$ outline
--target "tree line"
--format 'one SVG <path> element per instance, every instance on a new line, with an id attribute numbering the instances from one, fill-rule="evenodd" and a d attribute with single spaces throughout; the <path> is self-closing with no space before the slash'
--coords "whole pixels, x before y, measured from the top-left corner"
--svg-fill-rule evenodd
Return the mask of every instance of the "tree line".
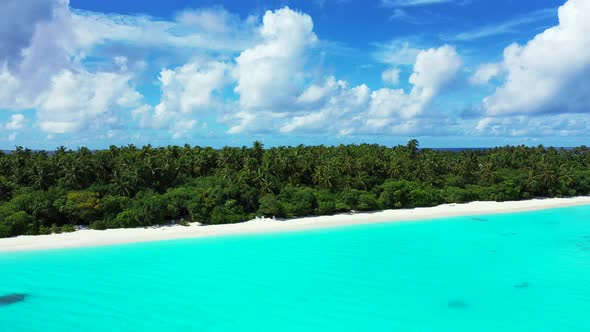
<path id="1" fill-rule="evenodd" d="M 405 145 L 390 147 L 368 144 L 355 145 L 276 147 L 265 149 L 262 143 L 256 142 L 250 147 L 226 147 L 219 149 L 198 146 L 138 147 L 132 145 L 95 151 L 84 148 L 70 150 L 60 146 L 55 152 L 34 151 L 20 147 L 10 153 L 0 153 L 0 237 L 54 233 L 74 230 L 76 226 L 85 226 L 95 229 L 134 227 L 174 223 L 200 222 L 204 224 L 236 223 L 258 216 L 284 218 L 313 215 L 325 215 L 354 210 L 364 211 L 433 206 L 444 203 L 459 203 L 477 200 L 490 201 L 520 200 L 536 197 L 558 197 L 590 194 L 590 150 L 585 146 L 569 149 L 516 146 L 457 152 L 420 149 L 417 140 L 411 140 Z"/>

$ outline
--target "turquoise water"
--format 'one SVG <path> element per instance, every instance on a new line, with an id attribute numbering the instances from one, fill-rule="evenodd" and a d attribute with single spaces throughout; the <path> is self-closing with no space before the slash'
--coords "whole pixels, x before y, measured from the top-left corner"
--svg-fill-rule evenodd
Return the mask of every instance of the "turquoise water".
<path id="1" fill-rule="evenodd" d="M 590 206 L 515 214 L 453 218 L 431 221 L 366 225 L 297 233 L 198 239 L 51 251 L 0 254 L 0 294 L 27 293 L 25 301 L 0 307 L 0 331 L 398 331 L 590 331 Z"/>

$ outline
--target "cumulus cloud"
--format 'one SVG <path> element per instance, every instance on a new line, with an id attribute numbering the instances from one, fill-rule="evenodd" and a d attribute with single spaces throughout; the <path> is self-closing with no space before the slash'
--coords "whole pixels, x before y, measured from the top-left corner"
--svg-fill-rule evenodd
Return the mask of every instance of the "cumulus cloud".
<path id="1" fill-rule="evenodd" d="M 238 134 L 246 132 L 264 133 L 276 131 L 276 125 L 275 120 L 287 118 L 288 114 L 269 111 L 251 112 L 242 110 L 234 114 L 229 115 L 223 120 L 231 124 L 231 126 L 227 133 L 232 134 Z"/>
<path id="2" fill-rule="evenodd" d="M 130 75 L 122 71 L 118 72 L 87 71 L 81 63 L 87 49 L 91 46 L 76 25 L 76 14 L 70 10 L 68 0 L 24 0 L 13 6 L 16 11 L 10 15 L 22 14 L 20 17 L 11 17 L 0 26 L 0 33 L 5 33 L 6 26 L 11 27 L 17 21 L 29 27 L 18 30 L 17 42 L 7 44 L 12 50 L 6 51 L 6 46 L 0 56 L 0 83 L 5 88 L 0 94 L 0 108 L 11 109 L 35 108 L 37 112 L 37 120 L 40 129 L 50 134 L 70 133 L 88 129 L 96 129 L 103 125 L 116 125 L 120 111 L 137 103 L 141 96 L 132 86 Z M 19 53 L 20 57 L 16 58 L 12 55 Z M 9 3 L 8 10 L 12 8 Z"/>
<path id="3" fill-rule="evenodd" d="M 103 130 L 94 137 L 110 138 L 126 129 L 122 120 L 130 113 L 134 123 L 129 127 L 168 130 L 173 138 L 185 137 L 208 125 L 204 117 L 211 116 L 229 127 L 228 133 L 322 133 L 341 135 L 434 135 L 452 132 L 459 127 L 452 114 L 437 112 L 435 101 L 461 72 L 462 61 L 456 49 L 448 45 L 426 50 L 407 40 L 396 40 L 378 45 L 373 57 L 387 69 L 380 74 L 384 88 L 371 89 L 361 82 L 354 84 L 322 73 L 321 66 L 312 63 L 314 52 L 330 42 L 318 42 L 311 16 L 286 7 L 267 12 L 260 18 L 251 16 L 244 20 L 220 7 L 183 10 L 170 20 L 141 16 L 96 13 L 72 9 L 67 0 L 5 0 L 0 21 L 0 109 L 20 110 L 32 108 L 36 111 L 36 126 L 50 135 Z M 469 79 L 473 85 L 500 84 L 477 108 L 484 109 L 463 122 L 474 125 L 467 132 L 474 135 L 503 136 L 534 135 L 534 128 L 547 135 L 580 135 L 590 124 L 581 115 L 590 103 L 590 3 L 582 0 L 569 0 L 559 11 L 560 24 L 543 32 L 524 45 L 513 44 L 505 49 L 503 62 L 482 64 Z M 144 83 L 135 72 L 142 67 L 135 56 L 124 52 L 105 55 L 104 50 L 131 47 L 183 54 L 183 62 L 161 62 L 151 60 L 149 81 L 160 85 L 160 100 L 148 105 L 135 86 Z M 28 123 L 21 114 L 14 114 L 9 122 L 0 125 L 13 139 Z M 429 0 L 389 1 L 399 7 L 442 2 Z M 547 117 L 548 122 L 523 114 L 580 113 Z M 406 83 L 399 77 L 402 70 L 411 74 Z"/>
<path id="4" fill-rule="evenodd" d="M 381 4 L 386 7 L 406 7 L 421 6 L 438 4 L 454 2 L 459 2 L 462 0 L 405 0 L 381 0 Z"/>
<path id="5" fill-rule="evenodd" d="M 164 108 L 171 112 L 179 112 L 183 114 L 188 114 L 211 107 L 214 102 L 213 97 L 214 92 L 219 91 L 225 84 L 227 80 L 226 72 L 229 66 L 223 62 L 212 61 L 203 63 L 193 62 L 184 65 L 173 69 L 163 69 L 160 73 L 159 81 L 160 81 L 162 93 L 161 102 L 157 107 Z"/>
<path id="6" fill-rule="evenodd" d="M 302 111 L 281 127 L 281 132 L 303 131 L 320 129 L 335 132 L 341 135 L 351 134 L 396 133 L 402 132 L 406 134 L 415 131 L 418 125 L 428 129 L 427 120 L 419 119 L 435 96 L 453 79 L 460 69 L 462 62 L 457 52 L 453 47 L 445 45 L 437 49 L 424 50 L 418 54 L 413 73 L 410 77 L 410 82 L 413 86 L 410 92 L 406 93 L 403 89 L 394 89 L 384 88 L 372 92 L 366 85 L 351 87 L 344 81 L 337 81 L 333 78 L 328 78 L 323 86 L 312 85 L 299 98 L 307 101 L 314 107 L 308 111 Z M 309 99 L 310 95 L 318 97 Z"/>
<path id="7" fill-rule="evenodd" d="M 239 17 L 230 13 L 222 8 L 205 8 L 203 9 L 185 10 L 179 13 L 177 17 L 178 22 L 185 26 L 191 27 L 195 27 L 201 30 L 216 33 L 227 33 L 232 31 L 233 27 L 241 24 Z"/>
<path id="8" fill-rule="evenodd" d="M 24 115 L 20 114 L 13 114 L 11 117 L 9 122 L 4 125 L 4 129 L 14 131 L 23 129 L 25 125 L 25 119 Z"/>
<path id="9" fill-rule="evenodd" d="M 502 73 L 503 69 L 503 65 L 498 63 L 490 63 L 484 64 L 479 66 L 474 74 L 470 78 L 470 82 L 475 85 L 481 85 L 489 83 L 491 79 L 498 77 Z"/>
<path id="10" fill-rule="evenodd" d="M 462 61 L 455 48 L 448 45 L 445 45 L 436 49 L 432 48 L 428 50 L 420 52 L 417 57 L 414 67 L 414 72 L 410 77 L 410 81 L 414 86 L 412 92 L 427 100 L 431 99 L 436 94 L 448 83 L 452 80 L 461 68 Z"/>
<path id="11" fill-rule="evenodd" d="M 403 89 L 380 89 L 372 93 L 372 101 L 369 114 L 368 114 L 371 119 L 368 125 L 374 127 L 383 127 L 390 124 L 396 118 L 410 118 L 415 117 L 423 113 L 426 108 L 433 99 L 449 82 L 453 80 L 460 69 L 462 64 L 462 60 L 454 48 L 447 45 L 445 45 L 439 48 L 422 51 L 418 54 L 412 75 L 410 76 L 409 81 L 413 86 L 409 94 L 406 94 Z"/>
<path id="12" fill-rule="evenodd" d="M 482 136 L 513 137 L 554 137 L 558 136 L 567 137 L 573 137 L 575 136 L 586 137 L 590 136 L 588 129 L 590 126 L 590 119 L 579 114 L 572 115 L 568 114 L 558 114 L 545 117 L 532 117 L 524 115 L 516 115 L 501 117 L 485 117 L 476 122 L 475 127 L 467 134 Z"/>
<path id="13" fill-rule="evenodd" d="M 50 0 L 23 0 L 14 6 L 8 5 L 8 13 L 4 12 L 7 17 L 0 26 L 0 34 L 11 34 L 10 30 L 15 24 L 28 27 L 19 29 L 15 32 L 17 42 L 13 43 L 9 37 L 3 43 L 3 50 L 0 54 L 0 82 L 6 89 L 4 93 L 0 93 L 0 108 L 17 109 L 33 108 L 36 104 L 36 99 L 47 87 L 52 76 L 61 70 L 70 69 L 76 66 L 76 41 L 72 37 L 72 30 L 68 20 L 69 11 L 67 2 Z M 23 15 L 17 17 L 11 15 Z"/>
<path id="14" fill-rule="evenodd" d="M 240 51 L 251 44 L 251 39 L 247 37 L 252 33 L 256 17 L 248 17 L 245 21 L 221 8 L 206 9 L 190 9 L 180 12 L 173 21 L 159 19 L 148 16 L 113 14 L 108 14 L 78 10 L 70 11 L 70 19 L 77 36 L 84 45 L 95 45 L 110 42 L 120 42 L 131 43 L 137 47 L 166 48 L 173 47 L 177 48 L 200 49 L 214 51 Z"/>
<path id="15" fill-rule="evenodd" d="M 558 11 L 559 25 L 548 29 L 536 36 L 524 45 L 513 44 L 506 48 L 502 65 L 506 72 L 506 79 L 492 94 L 484 99 L 483 105 L 488 115 L 493 116 L 500 116 L 514 114 L 570 113 L 588 112 L 590 103 L 590 2 L 586 0 L 568 0 Z"/>
<path id="16" fill-rule="evenodd" d="M 320 129 L 325 132 L 334 132 L 343 135 L 349 133 L 351 127 L 355 121 L 359 111 L 367 108 L 370 98 L 370 89 L 365 85 L 350 87 L 347 81 L 338 81 L 333 77 L 328 77 L 322 86 L 312 85 L 303 93 L 299 99 L 301 100 L 301 111 L 280 125 L 280 131 L 286 133 L 297 131 L 314 131 Z M 314 90 L 319 90 L 323 92 L 320 99 L 301 98 L 309 94 Z"/>
<path id="17" fill-rule="evenodd" d="M 131 63 L 126 56 L 118 55 L 110 59 L 101 59 L 102 65 L 88 70 L 85 59 L 96 47 L 109 43 L 124 43 L 137 47 L 152 47 L 162 48 L 177 47 L 227 52 L 240 50 L 251 44 L 252 38 L 243 38 L 253 32 L 254 21 L 251 17 L 242 22 L 239 17 L 220 8 L 188 10 L 179 13 L 173 21 L 161 20 L 146 16 L 107 14 L 70 9 L 68 0 L 7 0 L 0 15 L 0 84 L 3 88 L 0 92 L 0 108 L 17 110 L 32 108 L 36 109 L 39 128 L 48 133 L 70 133 L 91 128 L 96 130 L 102 125 L 107 127 L 117 125 L 118 114 L 130 107 L 136 107 L 142 96 L 135 90 L 129 70 L 138 70 L 138 63 Z M 194 108 L 205 108 L 211 101 L 211 91 L 216 89 L 225 75 L 226 68 L 220 61 L 218 66 L 202 67 L 192 63 L 173 69 L 162 70 L 160 77 L 163 92 L 161 102 L 156 107 L 162 115 L 172 112 L 189 113 Z M 111 62 L 111 71 L 104 69 L 107 62 Z M 184 127 L 192 121 L 183 121 Z"/>
<path id="18" fill-rule="evenodd" d="M 31 0 L 27 1 L 17 0 L 4 0 L 2 4 L 2 9 L 0 12 L 0 59 L 3 59 L 6 65 L 11 68 L 16 67 L 20 62 L 22 58 L 21 50 L 28 46 L 36 28 L 37 23 L 51 19 L 52 12 L 52 2 L 45 0 Z"/>
<path id="19" fill-rule="evenodd" d="M 338 88 L 342 86 L 344 82 L 338 81 L 332 76 L 329 76 L 323 84 L 312 84 L 307 88 L 304 91 L 297 99 L 297 104 L 302 105 L 316 105 L 319 103 L 324 102 L 326 98 L 332 95 Z"/>
<path id="20" fill-rule="evenodd" d="M 142 97 L 130 84 L 130 75 L 100 72 L 96 73 L 63 71 L 52 78 L 49 90 L 39 98 L 38 111 L 37 115 L 40 127 L 43 131 L 54 134 L 70 133 L 88 129 L 97 129 L 104 125 L 111 126 L 116 125 L 119 120 L 119 113 L 122 109 L 126 109 L 137 106 Z"/>
<path id="21" fill-rule="evenodd" d="M 387 84 L 395 86 L 395 85 L 399 84 L 400 69 L 398 68 L 389 68 L 383 72 L 381 77 L 383 82 L 387 83 Z"/>
<path id="22" fill-rule="evenodd" d="M 322 97 L 323 91 L 312 91 L 298 100 L 306 75 L 305 66 L 309 50 L 317 41 L 317 37 L 313 31 L 313 21 L 309 15 L 285 7 L 274 11 L 267 11 L 263 17 L 262 23 L 257 32 L 260 42 L 253 46 L 244 50 L 235 60 L 232 76 L 236 83 L 234 90 L 238 97 L 237 106 L 239 111 L 226 114 L 222 120 L 230 125 L 229 133 L 237 133 L 269 130 L 276 119 L 284 118 L 287 113 L 292 111 L 292 106 L 298 102 L 305 102 L 309 99 L 318 99 Z"/>
<path id="23" fill-rule="evenodd" d="M 6 138 L 7 141 L 15 141 L 17 136 L 17 132 L 22 130 L 25 128 L 26 120 L 24 115 L 20 114 L 14 114 L 10 116 L 10 121 L 5 124 L 0 124 L 0 129 L 10 132 L 10 133 Z"/>
<path id="24" fill-rule="evenodd" d="M 154 107 L 148 105 L 144 105 L 132 111 L 133 118 L 138 121 L 140 127 L 156 129 L 170 129 L 175 138 L 183 136 L 195 127 L 197 121 L 191 118 L 194 114 L 203 113 L 218 107 L 222 103 L 214 98 L 228 82 L 228 76 L 229 64 L 217 61 L 196 60 L 172 69 L 163 69 L 160 73 L 159 79 L 161 91 L 160 103 Z"/>
<path id="25" fill-rule="evenodd" d="M 436 49 L 421 50 L 413 49 L 406 43 L 398 43 L 396 49 L 391 49 L 391 54 L 381 54 L 384 61 L 413 64 L 414 71 L 409 80 L 412 87 L 409 93 L 401 89 L 383 89 L 372 91 L 364 84 L 355 86 L 331 76 L 320 83 L 308 84 L 304 90 L 305 56 L 317 38 L 313 31 L 313 22 L 309 16 L 292 10 L 287 7 L 273 12 L 266 12 L 260 32 L 263 42 L 242 52 L 237 58 L 233 73 L 237 83 L 235 91 L 239 96 L 238 105 L 240 111 L 227 115 L 223 120 L 230 125 L 229 133 L 277 131 L 284 133 L 318 131 L 331 132 L 343 135 L 358 133 L 390 133 L 394 127 L 409 132 L 401 123 L 417 125 L 423 122 L 415 119 L 425 111 L 433 99 L 457 74 L 463 62 L 453 47 L 446 45 Z M 384 73 L 382 78 L 392 85 L 399 84 L 399 69 L 394 67 Z"/>
<path id="26" fill-rule="evenodd" d="M 411 46 L 408 41 L 397 40 L 393 40 L 387 43 L 377 44 L 375 45 L 377 49 L 373 54 L 373 57 L 378 61 L 382 63 L 394 65 L 413 65 L 418 55 L 422 50 L 418 48 Z"/>
<path id="27" fill-rule="evenodd" d="M 259 34 L 262 39 L 261 43 L 245 50 L 236 59 L 236 66 L 234 72 L 237 83 L 235 91 L 239 96 L 239 105 L 245 109 L 278 109 L 288 103 L 293 102 L 292 97 L 297 94 L 299 87 L 298 80 L 302 78 L 305 55 L 308 47 L 318 39 L 313 32 L 313 24 L 311 16 L 286 8 L 273 11 L 267 11 L 264 16 L 262 26 L 259 30 Z"/>

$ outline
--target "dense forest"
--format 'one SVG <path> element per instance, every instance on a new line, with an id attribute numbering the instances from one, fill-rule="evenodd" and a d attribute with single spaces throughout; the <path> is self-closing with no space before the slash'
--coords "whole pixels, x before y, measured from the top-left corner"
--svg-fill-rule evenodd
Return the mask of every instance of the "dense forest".
<path id="1" fill-rule="evenodd" d="M 227 147 L 220 149 L 195 146 L 143 147 L 129 146 L 97 151 L 81 148 L 74 151 L 62 147 L 50 153 L 18 148 L 10 153 L 0 153 L 0 237 L 70 231 L 81 225 L 98 229 L 145 226 L 172 223 L 184 224 L 195 221 L 205 224 L 235 223 L 259 216 L 283 218 L 312 215 L 323 215 L 352 210 L 362 211 L 430 206 L 479 200 L 505 201 L 542 197 L 585 195 L 590 194 L 590 149 L 582 147 L 567 150 L 542 147 L 509 146 L 483 150 L 455 152 L 419 149 L 417 140 L 411 140 L 407 145 L 392 147 L 365 144 L 359 145 L 277 147 L 266 149 L 257 141 L 250 147 Z"/>

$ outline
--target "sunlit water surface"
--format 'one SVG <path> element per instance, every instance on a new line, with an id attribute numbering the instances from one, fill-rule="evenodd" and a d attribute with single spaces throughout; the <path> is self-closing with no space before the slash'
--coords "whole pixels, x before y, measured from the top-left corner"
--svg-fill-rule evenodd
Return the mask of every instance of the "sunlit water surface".
<path id="1" fill-rule="evenodd" d="M 442 219 L 422 222 L 388 223 L 284 234 L 236 236 L 50 251 L 0 254 L 0 295 L 27 294 L 22 301 L 0 305 L 0 331 L 415 331 L 590 331 L 590 206 L 524 213 Z"/>

